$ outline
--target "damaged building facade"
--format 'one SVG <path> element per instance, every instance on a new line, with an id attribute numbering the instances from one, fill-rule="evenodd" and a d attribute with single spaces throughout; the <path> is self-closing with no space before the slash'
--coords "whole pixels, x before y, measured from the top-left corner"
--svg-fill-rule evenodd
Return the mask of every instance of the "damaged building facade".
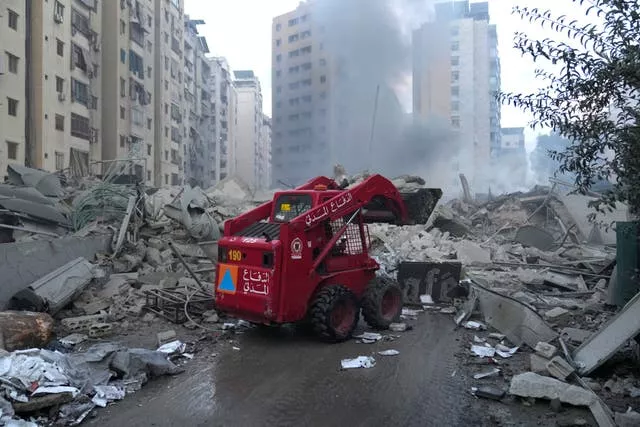
<path id="1" fill-rule="evenodd" d="M 229 65 L 224 58 L 210 58 L 206 40 L 198 34 L 197 26 L 205 23 L 185 16 L 183 0 L 160 1 L 125 0 L 121 1 L 65 0 L 30 2 L 12 0 L 2 5 L 0 84 L 4 96 L 0 103 L 0 167 L 4 172 L 9 164 L 25 165 L 49 171 L 71 170 L 73 176 L 104 175 L 113 163 L 135 160 L 127 172 L 146 184 L 159 187 L 178 185 L 189 179 L 206 188 L 235 172 L 234 150 L 236 129 L 237 98 Z"/>

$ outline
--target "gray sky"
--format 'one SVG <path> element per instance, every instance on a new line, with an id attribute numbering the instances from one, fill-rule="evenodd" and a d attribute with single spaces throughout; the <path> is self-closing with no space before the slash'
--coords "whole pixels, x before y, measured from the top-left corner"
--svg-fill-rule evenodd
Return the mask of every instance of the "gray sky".
<path id="1" fill-rule="evenodd" d="M 264 110 L 269 115 L 271 111 L 271 28 L 272 18 L 292 10 L 299 4 L 299 0 L 185 0 L 185 11 L 194 19 L 203 19 L 207 24 L 199 27 L 200 34 L 206 37 L 212 54 L 216 56 L 225 56 L 233 69 L 253 69 L 263 84 Z M 498 26 L 499 47 L 502 67 L 502 91 L 527 93 L 536 89 L 539 85 L 534 79 L 534 70 L 536 66 L 531 60 L 522 58 L 519 52 L 512 48 L 513 34 L 517 31 L 524 31 L 536 38 L 554 37 L 554 33 L 542 29 L 536 24 L 530 24 L 511 14 L 512 6 L 517 5 L 535 7 L 545 10 L 551 8 L 555 15 L 565 14 L 577 19 L 583 17 L 581 10 L 570 0 L 488 0 L 490 4 L 491 21 Z M 517 109 L 502 106 L 502 127 L 526 126 L 530 118 Z M 531 150 L 535 145 L 535 133 L 529 130 L 526 135 L 527 148 Z M 410 98 L 410 86 L 398 95 L 407 104 Z"/>

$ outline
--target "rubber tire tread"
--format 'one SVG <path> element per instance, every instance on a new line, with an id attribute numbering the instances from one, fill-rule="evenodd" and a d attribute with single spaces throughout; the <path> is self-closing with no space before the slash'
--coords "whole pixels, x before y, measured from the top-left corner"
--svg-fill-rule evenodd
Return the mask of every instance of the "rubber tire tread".
<path id="1" fill-rule="evenodd" d="M 365 320 L 372 328 L 380 330 L 388 329 L 390 324 L 398 320 L 402 311 L 403 301 L 403 293 L 399 286 L 391 280 L 383 278 L 375 278 L 369 285 L 366 290 L 362 300 L 362 314 Z M 398 313 L 393 319 L 389 321 L 384 319 L 380 310 L 382 299 L 384 295 L 390 287 L 396 288 L 400 296 L 400 301 Z"/>
<path id="2" fill-rule="evenodd" d="M 353 332 L 357 326 L 359 318 L 358 302 L 354 294 L 347 288 L 341 285 L 334 285 L 325 287 L 318 292 L 310 309 L 310 318 L 314 333 L 326 340 L 332 342 L 342 342 L 351 338 Z M 330 322 L 331 318 L 331 312 L 334 305 L 345 297 L 351 299 L 356 309 L 356 314 L 355 319 L 348 333 L 344 336 L 338 336 L 331 326 Z"/>

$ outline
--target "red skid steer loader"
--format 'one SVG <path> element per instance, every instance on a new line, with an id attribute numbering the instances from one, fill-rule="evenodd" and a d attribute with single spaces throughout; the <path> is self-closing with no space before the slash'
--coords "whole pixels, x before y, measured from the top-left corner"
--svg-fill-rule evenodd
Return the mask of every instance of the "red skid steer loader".
<path id="1" fill-rule="evenodd" d="M 400 316 L 403 302 L 402 292 L 397 283 L 375 277 L 380 265 L 369 255 L 370 241 L 367 223 L 382 222 L 400 224 L 425 224 L 443 193 L 440 189 L 421 189 L 404 195 L 387 179 L 379 175 L 373 175 L 349 189 L 341 189 L 335 181 L 325 177 L 319 177 L 295 189 L 275 193 L 273 200 L 225 223 L 223 236 L 219 242 L 215 288 L 217 309 L 221 311 L 255 323 L 270 325 L 309 320 L 317 334 L 331 341 L 343 341 L 349 338 L 356 327 L 361 310 L 366 323 L 377 329 L 385 329 Z"/>

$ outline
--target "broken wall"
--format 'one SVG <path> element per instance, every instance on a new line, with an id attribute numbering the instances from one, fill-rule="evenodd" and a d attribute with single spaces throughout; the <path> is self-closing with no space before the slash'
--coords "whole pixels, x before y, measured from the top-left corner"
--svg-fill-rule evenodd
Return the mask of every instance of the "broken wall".
<path id="1" fill-rule="evenodd" d="M 19 243 L 8 243 L 0 245 L 0 308 L 4 309 L 13 295 L 54 270 L 79 257 L 84 257 L 90 260 L 99 252 L 106 252 L 110 251 L 111 233 L 99 236 L 78 238 L 79 237 L 68 237 L 47 241 L 43 240 Z"/>

